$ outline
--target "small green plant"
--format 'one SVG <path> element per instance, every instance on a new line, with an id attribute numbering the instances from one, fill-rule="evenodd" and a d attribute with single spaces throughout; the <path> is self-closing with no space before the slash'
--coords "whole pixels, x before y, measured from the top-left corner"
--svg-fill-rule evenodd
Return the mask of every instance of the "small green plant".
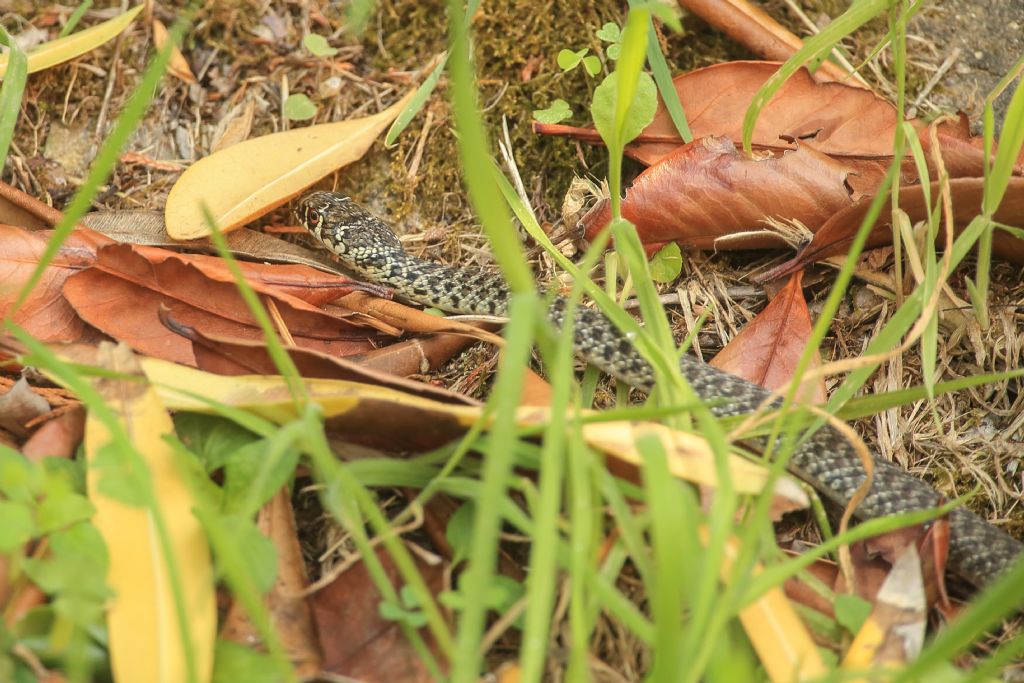
<path id="1" fill-rule="evenodd" d="M 337 54 L 338 50 L 329 45 L 326 38 L 318 34 L 306 34 L 303 39 L 303 45 L 309 52 L 318 57 L 330 57 Z"/>
<path id="2" fill-rule="evenodd" d="M 289 119 L 295 121 L 304 121 L 314 118 L 317 112 L 317 106 L 304 94 L 300 93 L 296 93 L 288 96 L 283 105 L 283 113 Z"/>
<path id="3" fill-rule="evenodd" d="M 622 35 L 621 28 L 616 24 L 612 22 L 607 22 L 595 34 L 601 41 L 609 43 L 605 49 L 605 53 L 608 58 L 613 61 L 618 60 L 621 53 L 621 43 Z"/>
<path id="4" fill-rule="evenodd" d="M 590 49 L 585 47 L 578 50 L 574 50 L 566 48 L 559 51 L 556 61 L 561 70 L 567 73 L 582 65 L 584 72 L 591 77 L 595 77 L 600 73 L 602 66 L 600 58 L 596 55 L 590 54 Z M 573 111 L 570 105 L 563 99 L 556 99 L 550 106 L 544 109 L 534 110 L 533 115 L 534 119 L 544 124 L 557 124 L 572 117 Z M 617 60 L 621 52 L 621 31 L 618 25 L 612 22 L 607 22 L 595 34 L 598 39 L 609 44 L 605 51 L 605 55 L 611 60 Z"/>
<path id="5" fill-rule="evenodd" d="M 565 73 L 573 70 L 578 66 L 582 64 L 586 73 L 590 76 L 595 76 L 600 72 L 601 66 L 600 60 L 597 56 L 589 54 L 589 48 L 584 48 L 577 51 L 566 49 L 562 49 L 557 56 L 557 61 L 558 65 Z"/>

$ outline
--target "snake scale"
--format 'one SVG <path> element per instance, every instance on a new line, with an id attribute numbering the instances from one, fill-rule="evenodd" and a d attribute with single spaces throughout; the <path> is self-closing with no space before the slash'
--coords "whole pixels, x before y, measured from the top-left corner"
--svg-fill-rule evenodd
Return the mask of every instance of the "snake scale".
<path id="1" fill-rule="evenodd" d="M 337 193 L 315 192 L 301 199 L 298 216 L 308 231 L 353 272 L 371 281 L 392 287 L 399 298 L 450 312 L 474 314 L 505 315 L 510 291 L 499 274 L 480 269 L 458 268 L 427 261 L 405 252 L 391 227 L 348 198 Z M 949 571 L 974 585 L 983 586 L 1008 569 L 1024 551 L 1024 544 L 960 506 L 950 513 Z M 835 428 L 825 425 L 794 452 L 787 467 L 835 505 L 845 506 L 867 475 L 853 447 Z M 575 351 L 593 365 L 630 385 L 649 392 L 654 384 L 652 369 L 625 336 L 598 311 L 580 306 L 574 314 Z M 942 502 L 942 496 L 929 485 L 876 455 L 871 491 L 856 510 L 856 518 L 867 519 L 934 507 Z M 679 370 L 698 396 L 710 402 L 712 414 L 724 417 L 752 412 L 764 404 L 778 405 L 778 399 L 762 388 L 684 355 Z M 566 301 L 557 297 L 549 309 L 549 319 L 557 329 L 565 318 Z"/>

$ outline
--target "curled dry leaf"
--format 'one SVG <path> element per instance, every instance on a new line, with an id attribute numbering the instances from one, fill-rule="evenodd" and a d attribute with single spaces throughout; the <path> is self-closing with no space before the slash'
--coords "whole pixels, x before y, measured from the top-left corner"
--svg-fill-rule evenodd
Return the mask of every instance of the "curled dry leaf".
<path id="1" fill-rule="evenodd" d="M 411 92 L 387 109 L 373 116 L 345 121 L 311 126 L 246 140 L 201 159 L 184 172 L 169 192 L 165 209 L 167 233 L 174 239 L 185 240 L 208 236 L 209 230 L 204 213 L 205 209 L 222 231 L 232 230 L 283 204 L 326 175 L 362 157 L 383 130 L 404 108 L 415 93 Z"/>
<path id="2" fill-rule="evenodd" d="M 647 251 L 652 252 L 673 241 L 685 248 L 754 248 L 777 247 L 784 244 L 780 237 L 765 230 L 765 218 L 799 222 L 808 226 L 821 225 L 833 215 L 854 203 L 846 183 L 849 168 L 805 145 L 778 158 L 751 159 L 739 153 L 728 138 L 709 137 L 699 139 L 678 149 L 661 162 L 645 170 L 627 191 L 622 203 L 622 216 L 634 223 Z M 611 221 L 610 206 L 600 201 L 582 220 L 586 236 L 591 239 Z M 753 234 L 737 235 L 727 240 L 721 239 L 745 231 Z"/>
<path id="3" fill-rule="evenodd" d="M 463 338 L 438 336 L 430 339 L 401 342 L 381 349 L 344 357 L 328 355 L 312 349 L 290 346 L 284 347 L 303 378 L 339 379 L 383 386 L 447 403 L 478 405 L 477 401 L 434 385 L 404 379 L 400 374 L 376 367 L 366 362 L 367 356 L 382 351 L 396 349 L 413 342 L 428 346 L 433 342 L 454 339 L 464 344 L 469 342 Z M 222 337 L 204 333 L 173 319 L 170 309 L 161 309 L 160 315 L 161 322 L 177 334 L 191 341 L 197 365 L 201 370 L 221 375 L 271 375 L 279 373 L 262 340 L 255 341 Z"/>
<path id="4" fill-rule="evenodd" d="M 768 281 L 791 274 L 811 263 L 839 254 L 845 253 L 870 208 L 871 198 L 866 197 L 838 212 L 824 223 L 811 240 L 795 257 L 755 278 L 760 281 Z M 948 181 L 952 199 L 954 225 L 957 230 L 963 229 L 980 213 L 984 191 L 984 180 L 980 178 L 958 178 Z M 1016 227 L 1024 226 L 1024 178 L 1011 177 L 1002 201 L 993 218 L 997 222 Z M 928 212 L 922 185 L 901 188 L 898 207 L 907 214 L 912 222 L 928 220 Z M 1018 263 L 1024 263 L 1024 240 L 997 228 L 993 237 L 993 250 L 999 257 Z M 891 228 L 888 222 L 892 214 L 890 201 L 887 199 L 879 213 L 879 219 L 868 238 L 867 248 L 891 242 Z M 934 201 L 939 195 L 940 185 L 936 182 L 930 185 L 930 194 Z"/>
<path id="5" fill-rule="evenodd" d="M 754 144 L 765 147 L 789 148 L 788 140 L 812 140 L 819 151 L 832 156 L 891 157 L 896 118 L 892 105 L 869 90 L 834 82 L 818 83 L 806 69 L 800 69 L 784 84 L 760 114 L 753 136 Z M 739 61 L 714 65 L 677 76 L 674 82 L 694 137 L 713 135 L 740 140 L 746 111 L 757 91 L 780 68 L 781 62 Z M 663 142 L 650 146 L 641 141 L 645 135 L 663 139 L 674 135 L 676 147 L 682 142 L 664 106 L 661 102 L 654 119 L 627 153 L 649 165 L 673 151 Z"/>
<path id="6" fill-rule="evenodd" d="M 171 53 L 168 65 L 168 72 L 186 83 L 193 84 L 197 83 L 197 79 L 192 72 L 190 66 L 178 47 L 175 45 L 171 47 Z M 159 50 L 163 48 L 168 42 L 169 36 L 168 32 L 164 24 L 158 19 L 154 19 L 152 24 L 155 47 Z"/>
<path id="7" fill-rule="evenodd" d="M 241 297 L 230 274 L 218 258 L 177 254 L 162 249 L 116 244 L 99 249 L 95 267 L 75 274 L 64 283 L 63 294 L 80 317 L 98 329 L 146 354 L 191 365 L 195 364 L 190 342 L 166 329 L 157 318 L 161 304 L 171 307 L 173 317 L 187 325 L 203 329 L 210 333 L 251 340 L 262 339 L 262 332 Z M 365 329 L 290 294 L 300 289 L 294 274 L 298 271 L 307 277 L 328 279 L 325 274 L 302 266 L 265 266 L 245 264 L 242 271 L 258 293 L 273 300 L 285 325 L 298 344 L 332 354 L 343 355 L 372 349 Z M 335 277 L 324 284 L 335 297 L 352 289 L 347 283 Z M 275 283 L 273 274 L 279 270 L 282 277 Z"/>
<path id="8" fill-rule="evenodd" d="M 30 433 L 26 425 L 31 421 L 50 412 L 51 408 L 46 399 L 34 392 L 23 376 L 5 391 L 0 394 L 0 429 L 4 429 L 18 437 L 25 437 Z"/>
<path id="9" fill-rule="evenodd" d="M 28 460 L 39 461 L 46 457 L 72 458 L 84 435 L 85 415 L 82 406 L 70 406 L 60 410 L 60 414 L 40 425 L 23 446 L 21 452 Z"/>
<path id="10" fill-rule="evenodd" d="M 270 539 L 276 552 L 276 577 L 273 585 L 264 600 L 274 629 L 297 677 L 302 680 L 312 680 L 319 672 L 323 660 L 311 603 L 303 594 L 310 586 L 297 534 L 294 513 L 288 488 L 282 488 L 258 511 L 257 522 L 260 532 Z M 219 637 L 247 646 L 263 641 L 259 630 L 251 620 L 244 606 L 237 600 L 231 604 Z"/>
<path id="11" fill-rule="evenodd" d="M 848 670 L 862 670 L 875 665 L 894 665 L 905 664 L 917 658 L 923 646 L 927 614 L 920 560 L 916 547 L 911 544 L 896 559 L 889 574 L 878 593 L 872 612 L 857 634 L 843 660 L 842 667 Z"/>
<path id="12" fill-rule="evenodd" d="M 893 158 L 893 140 L 899 120 L 893 105 L 868 90 L 836 82 L 816 82 L 805 68 L 793 74 L 761 112 L 751 140 L 755 149 L 790 150 L 798 141 L 846 164 L 852 174 L 851 185 L 860 192 L 872 194 Z M 722 136 L 741 141 L 745 114 L 757 90 L 779 69 L 780 62 L 738 61 L 722 63 L 679 75 L 673 80 L 694 137 Z M 981 138 L 971 138 L 966 116 L 957 120 L 939 123 L 939 145 L 947 172 L 952 177 L 981 177 L 984 157 Z M 656 164 L 683 144 L 662 102 L 651 124 L 626 149 L 626 155 L 648 165 Z M 534 123 L 535 132 L 573 137 L 595 143 L 602 142 L 594 129 Z M 929 149 L 931 144 L 925 123 L 916 119 L 911 122 L 917 129 L 932 177 L 936 175 Z M 916 182 L 918 172 L 909 153 L 902 170 L 906 182 Z"/>
<path id="13" fill-rule="evenodd" d="M 792 380 L 797 366 L 811 335 L 812 324 L 801 285 L 802 270 L 792 275 L 787 283 L 770 302 L 767 307 L 737 334 L 709 363 L 713 366 L 773 391 L 785 390 Z M 803 381 L 796 400 L 810 404 L 822 404 L 827 400 L 823 377 Z M 816 350 L 808 369 L 820 366 L 820 356 Z"/>
<path id="14" fill-rule="evenodd" d="M 716 486 L 715 458 L 711 448 L 703 438 L 654 423 L 637 423 L 622 421 L 591 423 L 583 426 L 583 437 L 590 446 L 614 457 L 615 461 L 608 461 L 609 469 L 618 476 L 639 483 L 639 468 L 644 460 L 636 446 L 642 438 L 653 436 L 661 442 L 667 455 L 669 471 L 677 477 L 701 485 Z M 731 483 L 737 493 L 754 494 L 763 491 L 767 482 L 768 472 L 764 467 L 738 455 L 730 455 L 728 463 Z M 790 478 L 781 476 L 775 483 L 774 510 L 779 518 L 783 513 L 805 508 L 810 504 L 803 489 Z"/>
<path id="15" fill-rule="evenodd" d="M 825 666 L 807 629 L 781 588 L 774 587 L 765 591 L 762 595 L 739 611 L 739 619 L 770 680 L 774 682 L 812 680 L 825 674 Z M 725 546 L 720 571 L 721 579 L 726 582 L 732 581 L 734 576 L 733 565 L 740 555 L 740 544 L 736 538 L 729 538 Z M 710 533 L 703 526 L 700 530 L 702 539 L 706 544 Z M 758 562 L 751 568 L 754 575 L 763 570 Z"/>
<path id="16" fill-rule="evenodd" d="M 188 252 L 217 255 L 217 251 L 210 238 L 201 238 L 184 244 L 169 237 L 164 226 L 163 212 L 140 210 L 120 210 L 88 213 L 83 217 L 81 224 L 118 242 L 175 249 L 187 248 Z M 225 235 L 228 248 L 239 259 L 264 263 L 294 264 L 305 265 L 337 276 L 340 268 L 324 249 L 311 250 L 255 230 L 242 228 Z"/>
<path id="17" fill-rule="evenodd" d="M 819 151 L 832 156 L 891 158 L 896 119 L 893 106 L 867 89 L 831 82 L 817 83 L 806 69 L 801 69 L 786 82 L 762 111 L 753 134 L 753 144 L 760 148 L 791 149 L 795 140 L 812 140 Z M 756 92 L 781 66 L 780 62 L 737 61 L 718 64 L 679 75 L 673 80 L 694 138 L 719 135 L 740 141 L 745 114 Z M 626 150 L 628 156 L 648 165 L 656 163 L 683 144 L 664 104 L 660 102 L 654 120 Z M 534 124 L 536 132 L 569 135 L 593 142 L 601 141 L 595 130 Z"/>
<path id="18" fill-rule="evenodd" d="M 743 0 L 679 0 L 679 4 L 711 26 L 723 31 L 731 38 L 761 57 L 771 60 L 786 60 L 803 46 L 803 41 L 775 20 L 763 10 Z M 817 81 L 839 81 L 859 84 L 857 80 L 836 63 L 826 60 L 821 63 L 814 76 Z"/>

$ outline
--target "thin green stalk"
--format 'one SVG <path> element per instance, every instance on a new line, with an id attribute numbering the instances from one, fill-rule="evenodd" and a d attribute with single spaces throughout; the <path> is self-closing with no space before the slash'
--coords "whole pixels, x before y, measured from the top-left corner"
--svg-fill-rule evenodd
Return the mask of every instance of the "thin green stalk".
<path id="1" fill-rule="evenodd" d="M 491 401 L 494 405 L 495 417 L 490 433 L 496 447 L 489 449 L 484 460 L 481 485 L 471 539 L 468 566 L 462 578 L 460 590 L 465 596 L 485 595 L 494 573 L 501 517 L 499 504 L 504 498 L 511 467 L 515 441 L 515 416 L 523 385 L 523 368 L 528 362 L 538 298 L 534 291 L 512 295 L 509 306 L 510 321 L 506 328 L 507 345 L 502 355 Z M 480 600 L 469 600 L 459 614 L 455 648 L 453 653 L 451 679 L 454 683 L 474 683 L 479 675 L 481 665 L 479 647 L 486 620 L 487 606 Z"/>
<path id="2" fill-rule="evenodd" d="M 0 169 L 6 160 L 10 144 L 13 138 L 15 126 L 19 117 L 21 109 L 21 101 L 27 78 L 27 57 L 25 53 L 3 27 L 0 27 L 0 44 L 7 46 L 8 63 L 6 71 L 3 76 L 3 82 L 0 88 Z"/>

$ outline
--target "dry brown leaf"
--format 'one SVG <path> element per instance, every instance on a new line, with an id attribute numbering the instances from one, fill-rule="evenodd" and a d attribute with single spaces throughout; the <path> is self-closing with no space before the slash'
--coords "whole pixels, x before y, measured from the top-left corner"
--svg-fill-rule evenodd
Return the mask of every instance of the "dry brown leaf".
<path id="1" fill-rule="evenodd" d="M 384 619 L 378 611 L 382 597 L 363 563 L 358 562 L 313 596 L 313 609 L 324 650 L 324 670 L 369 683 L 391 683 L 398 681 L 413 683 L 428 683 L 434 680 L 420 658 L 404 636 L 397 622 Z M 417 570 L 433 593 L 438 594 L 446 588 L 444 578 L 445 564 L 429 565 L 414 553 Z M 393 585 L 401 578 L 388 553 L 382 549 L 376 553 Z M 424 637 L 428 644 L 433 642 L 424 629 Z"/>
<path id="2" fill-rule="evenodd" d="M 837 212 L 854 204 L 845 183 L 849 168 L 805 145 L 778 158 L 752 160 L 738 153 L 730 140 L 723 138 L 702 138 L 678 149 L 661 162 L 645 170 L 627 191 L 621 207 L 623 217 L 633 222 L 645 246 L 651 253 L 673 240 L 685 248 L 760 248 L 780 246 L 783 242 L 776 234 L 766 231 L 765 219 L 769 217 L 783 221 L 797 221 L 807 226 L 821 225 Z M 610 221 L 610 207 L 604 201 L 595 206 L 582 221 L 588 239 L 593 239 Z M 723 240 L 727 236 L 750 231 L 758 232 Z"/>
<path id="3" fill-rule="evenodd" d="M 245 101 L 244 105 L 238 105 L 231 110 L 223 121 L 219 123 L 213 137 L 213 141 L 210 152 L 215 153 L 249 138 L 255 113 L 255 100 L 250 98 Z"/>
<path id="4" fill-rule="evenodd" d="M 859 670 L 880 665 L 900 665 L 916 659 L 923 647 L 927 614 L 919 555 L 912 543 L 901 553 L 877 595 L 874 608 L 867 621 L 861 627 L 842 662 L 843 670 Z"/>
<path id="5" fill-rule="evenodd" d="M 4 429 L 18 437 L 25 437 L 30 433 L 26 425 L 33 420 L 50 412 L 50 405 L 44 398 L 33 391 L 26 379 L 22 377 L 4 392 L 0 394 L 0 428 Z"/>
<path id="6" fill-rule="evenodd" d="M 402 391 L 447 403 L 477 405 L 475 400 L 433 385 L 404 379 L 400 373 L 391 373 L 365 361 L 374 351 L 342 357 L 328 355 L 308 348 L 285 346 L 301 377 L 308 378 L 339 379 L 390 387 Z M 222 375 L 271 375 L 279 373 L 262 340 L 250 340 L 227 338 L 203 333 L 172 318 L 170 310 L 160 310 L 160 318 L 165 326 L 191 342 L 197 365 L 202 370 Z M 433 341 L 454 339 L 467 343 L 459 338 L 447 337 L 423 340 L 413 340 L 426 345 Z M 392 349 L 408 343 L 401 342 L 380 350 Z"/>
<path id="7" fill-rule="evenodd" d="M 801 285 L 802 272 L 796 272 L 769 303 L 767 307 L 748 324 L 710 361 L 710 365 L 774 391 L 781 391 L 788 388 L 798 363 L 810 338 L 812 325 Z M 821 404 L 827 400 L 823 376 L 809 381 L 805 380 L 797 394 L 797 401 L 812 404 Z M 816 350 L 807 370 L 821 366 L 820 356 Z"/>
<path id="8" fill-rule="evenodd" d="M 106 239 L 76 229 L 60 248 L 39 282 L 12 319 L 38 339 L 45 341 L 77 341 L 91 333 L 62 294 L 62 288 L 70 276 L 91 266 L 95 262 L 97 245 Z M 0 225 L 0 242 L 4 245 L 0 259 L 0 318 L 6 318 L 10 313 L 22 289 L 35 269 L 46 247 L 49 233 L 42 231 L 27 231 L 14 226 Z"/>
<path id="9" fill-rule="evenodd" d="M 78 445 L 82 440 L 84 433 L 85 413 L 81 406 L 70 406 L 66 409 L 62 409 L 58 416 L 47 420 L 41 425 L 36 430 L 25 443 L 21 450 L 27 459 L 37 461 L 47 457 L 69 458 L 73 456 Z"/>
<path id="10" fill-rule="evenodd" d="M 820 152 L 832 156 L 891 159 L 896 116 L 892 105 L 869 90 L 833 82 L 819 84 L 806 69 L 800 69 L 784 84 L 760 114 L 751 140 L 757 148 L 792 149 L 795 140 L 811 140 Z M 744 117 L 756 91 L 782 66 L 779 62 L 735 61 L 713 65 L 682 74 L 673 79 L 694 138 L 721 136 L 741 141 Z M 628 156 L 648 165 L 656 163 L 679 147 L 682 141 L 663 103 L 659 104 L 654 120 L 625 150 Z M 534 124 L 536 132 L 575 136 L 593 142 L 601 141 L 595 130 Z"/>
<path id="11" fill-rule="evenodd" d="M 309 584 L 302 553 L 297 536 L 294 514 L 288 489 L 284 488 L 275 494 L 259 512 L 257 522 L 260 531 L 271 540 L 276 551 L 277 569 L 274 584 L 264 598 L 273 626 L 296 674 L 302 680 L 310 680 L 321 670 L 322 656 L 311 604 L 304 596 Z M 249 618 L 244 607 L 237 600 L 231 605 L 220 633 L 220 637 L 248 646 L 261 641 L 259 631 Z"/>
<path id="12" fill-rule="evenodd" d="M 281 132 L 244 141 L 201 159 L 184 172 L 172 188 L 167 199 L 165 213 L 167 232 L 174 239 L 185 240 L 208 236 L 209 230 L 204 214 L 204 208 L 222 231 L 230 231 L 283 204 L 323 177 L 362 157 L 379 135 L 404 108 L 415 93 L 411 92 L 394 104 L 374 116 L 327 124 L 322 124 Z"/>
<path id="13" fill-rule="evenodd" d="M 788 275 L 814 262 L 839 254 L 845 253 L 870 207 L 871 198 L 864 198 L 829 218 L 816 232 L 812 241 L 792 259 L 758 276 L 758 280 L 767 281 Z M 962 229 L 980 213 L 984 187 L 983 178 L 957 178 L 949 181 L 953 207 L 953 218 L 956 229 Z M 1001 204 L 993 217 L 995 221 L 1015 227 L 1024 226 L 1024 178 L 1011 177 Z M 900 189 L 899 207 L 914 222 L 929 219 L 922 186 L 911 186 Z M 1024 240 L 1001 230 L 995 230 L 992 249 L 1002 258 L 1018 263 L 1024 263 Z M 889 220 L 892 214 L 888 198 L 879 212 L 879 219 L 868 238 L 866 249 L 890 242 L 892 235 Z M 939 185 L 936 181 L 930 188 L 933 199 L 939 196 Z"/>

